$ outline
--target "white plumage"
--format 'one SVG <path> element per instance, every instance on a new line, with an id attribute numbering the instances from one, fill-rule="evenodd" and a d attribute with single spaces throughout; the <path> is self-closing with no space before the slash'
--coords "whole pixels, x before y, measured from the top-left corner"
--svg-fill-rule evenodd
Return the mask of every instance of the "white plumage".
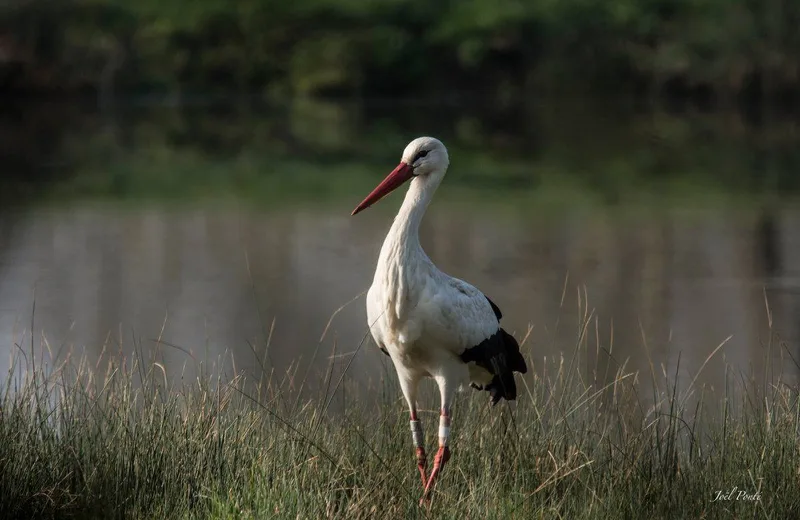
<path id="1" fill-rule="evenodd" d="M 417 450 L 418 464 L 424 488 L 423 500 L 429 498 L 434 481 L 449 457 L 448 443 L 451 407 L 455 390 L 470 381 L 473 387 L 491 391 L 493 405 L 501 398 L 514 399 L 517 394 L 512 371 L 525 373 L 527 368 L 514 338 L 500 328 L 501 312 L 485 295 L 472 285 L 443 273 L 432 262 L 420 245 L 418 231 L 424 213 L 435 191 L 445 176 L 449 163 L 448 151 L 438 139 L 421 136 L 408 144 L 398 166 L 352 213 L 358 213 L 407 181 L 411 181 L 403 203 L 382 246 L 373 281 L 367 295 L 367 315 L 372 337 L 380 348 L 391 357 L 411 413 L 411 428 Z M 422 428 L 417 416 L 416 402 L 418 384 L 423 377 L 432 377 L 438 385 L 441 396 L 439 447 L 430 477 L 426 476 L 426 459 L 422 438 Z"/>

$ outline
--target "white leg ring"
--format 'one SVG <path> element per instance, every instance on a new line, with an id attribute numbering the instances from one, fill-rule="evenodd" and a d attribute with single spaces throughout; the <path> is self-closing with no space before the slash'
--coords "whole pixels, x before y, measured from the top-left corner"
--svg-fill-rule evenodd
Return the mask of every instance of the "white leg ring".
<path id="1" fill-rule="evenodd" d="M 439 441 L 441 446 L 446 446 L 448 443 L 450 432 L 450 426 L 445 422 L 449 419 L 444 416 L 440 416 L 439 435 Z"/>

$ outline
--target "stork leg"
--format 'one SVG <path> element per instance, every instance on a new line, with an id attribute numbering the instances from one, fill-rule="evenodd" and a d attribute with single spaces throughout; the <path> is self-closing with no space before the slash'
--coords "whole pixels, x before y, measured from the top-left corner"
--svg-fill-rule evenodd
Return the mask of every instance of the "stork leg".
<path id="1" fill-rule="evenodd" d="M 442 408 L 440 416 L 439 435 L 439 447 L 434 460 L 434 464 L 430 475 L 425 486 L 424 493 L 420 503 L 428 502 L 436 480 L 439 475 L 450 458 L 450 452 L 448 444 L 450 429 L 450 414 L 448 408 Z"/>
<path id="2" fill-rule="evenodd" d="M 427 457 L 424 445 L 424 434 L 421 422 L 418 418 L 416 404 L 417 386 L 419 381 L 419 377 L 413 377 L 398 368 L 398 375 L 403 393 L 408 403 L 410 411 L 410 427 L 416 451 L 417 465 L 420 474 L 423 490 L 427 483 Z"/>
<path id="3" fill-rule="evenodd" d="M 424 446 L 424 435 L 421 422 L 418 420 L 416 408 L 412 406 L 411 413 L 411 418 L 410 423 L 413 440 L 416 448 L 417 464 L 421 479 L 423 488 L 424 489 L 427 483 L 427 457 Z"/>
<path id="4" fill-rule="evenodd" d="M 439 433 L 439 447 L 435 457 L 432 470 L 428 478 L 420 504 L 423 504 L 429 500 L 437 478 L 450 458 L 449 440 L 451 420 L 451 403 L 453 399 L 455 389 L 452 382 L 458 380 L 457 372 L 452 374 L 445 373 L 435 378 L 440 390 L 442 405 L 440 414 Z"/>

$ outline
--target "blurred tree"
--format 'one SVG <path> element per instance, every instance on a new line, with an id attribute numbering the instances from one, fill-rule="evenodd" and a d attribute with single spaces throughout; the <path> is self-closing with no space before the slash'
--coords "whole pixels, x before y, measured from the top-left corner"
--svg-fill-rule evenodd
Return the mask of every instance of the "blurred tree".
<path id="1" fill-rule="evenodd" d="M 0 87 L 7 89 L 90 89 L 98 91 L 245 92 L 285 95 L 330 92 L 373 95 L 481 88 L 498 99 L 523 97 L 532 87 L 642 90 L 651 94 L 708 92 L 726 96 L 743 94 L 755 99 L 792 93 L 800 80 L 800 3 L 789 0 L 453 0 L 432 3 L 422 0 L 298 0 L 289 3 L 276 0 L 136 0 L 8 0 L 0 5 Z"/>

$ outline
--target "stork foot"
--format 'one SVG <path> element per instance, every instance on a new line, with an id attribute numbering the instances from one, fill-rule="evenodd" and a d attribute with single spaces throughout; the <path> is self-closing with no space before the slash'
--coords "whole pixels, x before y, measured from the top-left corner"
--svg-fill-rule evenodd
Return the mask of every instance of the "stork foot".
<path id="1" fill-rule="evenodd" d="M 448 445 L 440 446 L 435 457 L 432 471 L 427 480 L 423 496 L 420 502 L 421 506 L 430 500 L 430 495 L 435 484 L 436 479 L 443 469 L 445 464 L 450 459 L 450 451 Z"/>

